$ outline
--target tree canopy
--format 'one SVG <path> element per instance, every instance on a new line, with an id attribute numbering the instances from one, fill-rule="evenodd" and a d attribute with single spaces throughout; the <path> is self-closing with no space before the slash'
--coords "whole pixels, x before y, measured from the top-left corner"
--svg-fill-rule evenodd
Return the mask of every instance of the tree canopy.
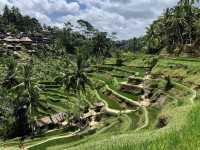
<path id="1" fill-rule="evenodd" d="M 23 16 L 20 12 L 18 8 L 14 7 L 10 8 L 7 6 L 5 6 L 3 13 L 0 17 L 0 32 L 15 32 L 13 33 L 22 32 L 38 32 L 42 30 L 42 27 L 38 20 L 34 18 L 32 18 L 28 16 Z"/>
<path id="2" fill-rule="evenodd" d="M 145 37 L 145 42 L 147 47 L 147 51 L 150 53 L 156 53 L 160 52 L 163 48 L 167 49 L 169 53 L 180 53 L 183 49 L 186 44 L 195 44 L 195 42 L 199 41 L 199 36 L 198 38 L 197 33 L 199 33 L 199 28 L 197 28 L 200 17 L 200 9 L 196 6 L 196 2 L 198 2 L 199 1 L 189 0 L 180 0 L 176 6 L 172 8 L 167 8 L 164 14 L 161 16 L 148 27 L 147 30 Z M 177 51 L 174 50 L 176 49 Z"/>

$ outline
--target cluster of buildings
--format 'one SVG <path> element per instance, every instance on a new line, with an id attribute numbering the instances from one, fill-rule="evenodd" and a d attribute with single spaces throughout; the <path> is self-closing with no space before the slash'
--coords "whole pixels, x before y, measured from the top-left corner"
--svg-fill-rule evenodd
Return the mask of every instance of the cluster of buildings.
<path id="1" fill-rule="evenodd" d="M 95 128 L 95 127 L 100 120 L 102 112 L 103 112 L 105 107 L 104 103 L 100 102 L 96 102 L 98 103 L 94 103 L 93 107 L 92 107 L 86 112 L 80 116 L 78 117 L 74 117 L 68 120 L 67 117 L 66 113 L 60 113 L 54 114 L 50 116 L 46 116 L 37 120 L 34 125 L 33 129 L 36 133 L 42 131 L 46 131 L 50 129 L 56 128 L 69 127 L 73 127 L 81 129 L 84 129 L 88 127 L 91 129 Z"/>
<path id="2" fill-rule="evenodd" d="M 24 33 L 21 33 L 18 35 L 17 36 L 10 33 L 0 33 L 0 53 L 4 53 L 15 52 L 25 50 L 28 52 L 33 53 L 35 52 L 35 47 L 40 44 L 49 44 L 49 39 L 38 34 L 39 35 L 28 35 Z"/>

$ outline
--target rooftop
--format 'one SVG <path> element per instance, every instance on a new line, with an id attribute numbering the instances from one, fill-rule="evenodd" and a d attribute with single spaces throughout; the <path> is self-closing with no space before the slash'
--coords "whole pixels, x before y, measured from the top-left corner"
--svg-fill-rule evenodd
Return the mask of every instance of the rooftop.
<path id="1" fill-rule="evenodd" d="M 11 36 L 9 36 L 5 38 L 2 40 L 9 42 L 19 42 L 19 39 L 15 38 Z"/>
<path id="2" fill-rule="evenodd" d="M 59 114 L 55 114 L 51 116 L 47 116 L 42 118 L 38 120 L 37 121 L 36 123 L 37 127 L 40 127 L 51 124 L 58 124 L 63 122 L 64 120 L 65 122 L 65 113 L 57 113 Z"/>
<path id="3" fill-rule="evenodd" d="M 23 37 L 18 41 L 23 42 L 32 42 L 32 40 L 28 37 Z"/>

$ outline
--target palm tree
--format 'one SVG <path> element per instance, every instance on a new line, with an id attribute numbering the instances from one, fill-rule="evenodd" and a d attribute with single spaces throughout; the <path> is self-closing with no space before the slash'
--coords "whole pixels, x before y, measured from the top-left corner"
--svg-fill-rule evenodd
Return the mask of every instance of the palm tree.
<path id="1" fill-rule="evenodd" d="M 116 50 L 116 66 L 122 66 L 124 61 L 122 57 L 122 53 L 118 50 L 117 52 Z"/>
<path id="2" fill-rule="evenodd" d="M 26 129 L 31 129 L 32 123 L 34 122 L 36 113 L 37 113 L 37 105 L 39 98 L 39 90 L 40 90 L 37 85 L 33 82 L 32 75 L 33 61 L 31 60 L 30 62 L 26 64 L 23 68 L 23 75 L 21 79 L 21 83 L 11 89 L 14 91 L 16 90 L 18 94 L 17 94 L 18 96 L 16 102 L 17 102 L 15 108 L 15 114 L 19 122 L 23 120 L 23 118 L 26 123 L 27 124 L 22 124 L 28 128 Z M 25 115 L 27 116 L 24 116 Z"/>
<path id="3" fill-rule="evenodd" d="M 25 135 L 31 131 L 31 125 L 32 121 L 35 117 L 36 113 L 37 102 L 39 98 L 38 90 L 32 80 L 32 69 L 33 65 L 32 61 L 24 66 L 23 77 L 18 80 L 22 82 L 20 82 L 15 86 L 14 87 L 12 83 L 15 78 L 16 70 L 16 65 L 15 61 L 11 59 L 11 61 L 9 61 L 8 68 L 8 72 L 6 77 L 7 81 L 3 84 L 7 83 L 7 86 L 11 84 L 9 92 L 16 93 L 17 97 L 17 98 L 12 97 L 12 101 L 8 101 L 8 96 L 5 97 L 5 95 L 3 96 L 1 92 L 0 94 L 0 98 L 2 96 L 4 97 L 3 98 L 7 100 L 7 102 L 2 104 L 0 108 L 0 114 L 3 110 L 3 105 L 4 106 L 8 106 L 4 104 L 6 104 L 9 102 L 10 106 L 4 108 L 4 109 L 8 110 L 6 114 L 10 111 L 9 115 L 14 117 L 13 122 L 10 123 L 8 119 L 10 119 L 10 117 L 9 116 L 6 122 L 8 122 L 5 124 L 9 125 L 10 124 L 13 131 L 8 130 L 9 134 L 8 136 L 16 137 L 17 136 L 21 136 L 23 140 Z M 6 95 L 10 95 L 11 94 L 10 93 L 6 93 L 5 91 Z"/>
<path id="4" fill-rule="evenodd" d="M 161 28 L 160 24 L 160 20 L 157 21 L 153 23 L 155 24 L 152 24 L 148 29 L 147 27 L 146 38 L 145 36 L 147 46 L 149 53 L 155 53 L 159 52 L 159 50 L 161 46 L 161 40 L 160 33 L 159 29 Z"/>
<path id="5" fill-rule="evenodd" d="M 80 25 L 80 28 L 85 36 L 88 38 L 90 38 L 96 31 L 96 29 L 92 26 L 94 25 L 92 25 L 87 21 L 81 19 L 76 22 Z"/>
<path id="6" fill-rule="evenodd" d="M 22 138 L 20 139 L 23 140 L 25 136 L 29 133 L 30 129 L 29 120 L 30 117 L 29 116 L 28 109 L 29 111 L 29 95 L 27 91 L 20 91 L 22 92 L 18 92 L 18 95 L 16 99 L 15 98 L 14 108 L 15 124 L 15 129 L 16 135 L 14 136 L 18 136 Z"/>
<path id="7" fill-rule="evenodd" d="M 199 3 L 200 1 L 200 0 L 180 0 L 179 3 L 181 3 L 183 5 L 192 5 L 196 3 Z"/>
<path id="8" fill-rule="evenodd" d="M 186 29 L 189 25 L 189 24 L 185 16 L 185 11 L 183 6 L 181 5 L 177 5 L 176 7 L 171 9 L 167 9 L 166 13 L 164 15 L 164 30 L 166 31 L 164 35 L 165 35 L 165 39 L 167 47 L 171 48 L 169 49 L 173 49 L 177 47 L 178 47 L 180 51 L 178 52 L 181 52 L 183 46 L 186 42 L 189 37 L 186 31 Z"/>
<path id="9" fill-rule="evenodd" d="M 16 78 L 16 74 L 17 62 L 13 59 L 15 58 L 9 58 L 7 64 L 6 62 L 7 69 L 7 73 L 4 80 L 2 86 L 8 89 L 9 89 L 18 84 L 18 82 Z"/>
<path id="10" fill-rule="evenodd" d="M 180 0 L 176 6 L 172 8 L 168 8 L 164 14 L 163 16 L 159 17 L 159 19 L 153 22 L 153 23 L 147 30 L 145 38 L 146 38 L 146 43 L 149 51 L 152 51 L 153 53 L 158 52 L 154 50 L 158 49 L 167 48 L 168 52 L 175 52 L 173 51 L 177 48 L 178 55 L 183 49 L 186 44 L 191 44 L 196 41 L 198 37 L 197 33 L 196 35 L 197 28 L 195 28 L 195 23 L 196 21 L 199 17 L 199 10 L 196 6 L 196 3 L 199 3 L 199 0 Z"/>
<path id="11" fill-rule="evenodd" d="M 112 41 L 108 38 L 107 37 L 107 33 L 105 32 L 96 32 L 92 40 L 93 42 L 93 52 L 92 52 L 95 56 L 97 60 L 97 61 L 101 61 L 102 57 L 103 57 L 109 53 L 110 45 L 111 47 L 111 42 L 109 41 Z"/>
<path id="12" fill-rule="evenodd" d="M 1 130 L 0 135 L 1 136 L 4 138 L 10 138 L 13 134 L 14 133 L 12 129 L 13 129 L 14 117 L 13 118 L 14 110 L 13 101 L 7 89 L 1 88 L 0 89 L 0 115 L 1 129 L 2 129 L 4 130 Z"/>
<path id="13" fill-rule="evenodd" d="M 37 104 L 39 97 L 39 92 L 38 94 L 39 90 L 38 92 L 39 89 L 37 85 L 35 84 L 34 83 L 32 79 L 32 74 L 33 64 L 32 59 L 29 63 L 24 66 L 24 74 L 23 78 L 24 90 L 27 90 L 29 98 L 30 109 L 29 109 L 31 117 L 33 115 L 35 115 L 36 107 L 37 109 Z"/>
<path id="14" fill-rule="evenodd" d="M 68 91 L 74 91 L 72 92 L 76 93 L 78 92 L 79 94 L 83 92 L 84 93 L 86 89 L 86 85 L 91 86 L 91 82 L 87 75 L 85 71 L 86 65 L 87 67 L 86 60 L 85 62 L 83 56 L 79 55 L 77 57 L 76 63 L 72 68 L 72 70 L 70 70 L 66 71 L 63 81 L 65 88 Z"/>

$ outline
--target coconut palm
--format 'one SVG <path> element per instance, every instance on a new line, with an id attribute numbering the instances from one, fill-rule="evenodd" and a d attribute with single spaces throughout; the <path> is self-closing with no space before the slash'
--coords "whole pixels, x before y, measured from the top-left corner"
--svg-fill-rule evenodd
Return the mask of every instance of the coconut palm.
<path id="1" fill-rule="evenodd" d="M 87 84 L 89 86 L 91 86 L 91 82 L 87 75 L 85 71 L 85 69 L 87 65 L 86 60 L 85 62 L 83 56 L 79 55 L 78 54 L 76 62 L 72 68 L 72 70 L 70 70 L 66 71 L 65 76 L 63 82 L 66 90 L 69 91 L 73 91 L 75 93 L 85 92 Z"/>
<path id="2" fill-rule="evenodd" d="M 23 66 L 23 75 L 21 79 L 20 78 L 21 83 L 11 89 L 13 91 L 17 91 L 17 95 L 15 106 L 15 116 L 16 116 L 19 123 L 24 119 L 25 122 L 27 122 L 27 124 L 20 125 L 20 126 L 24 126 L 23 125 L 27 127 L 27 129 L 31 129 L 31 125 L 33 122 L 35 118 L 35 116 L 37 112 L 37 105 L 39 98 L 39 89 L 36 83 L 33 82 L 32 76 L 32 72 L 33 64 L 32 59 L 30 62 Z M 26 132 L 28 132 L 27 130 Z M 27 116 L 24 116 L 25 115 Z"/>
<path id="3" fill-rule="evenodd" d="M 39 100 L 38 86 L 35 84 L 34 83 L 32 79 L 32 73 L 33 63 L 31 59 L 30 63 L 26 64 L 24 67 L 24 74 L 23 78 L 24 90 L 27 90 L 29 99 L 28 98 L 30 107 L 30 113 L 31 115 L 35 114 L 35 113 L 37 106 L 38 98 Z"/>
<path id="4" fill-rule="evenodd" d="M 7 89 L 1 88 L 0 89 L 0 119 L 1 125 L 0 136 L 6 138 L 8 138 L 12 136 L 14 132 L 12 129 L 13 128 L 13 124 L 15 120 L 13 116 L 14 112 L 14 107 L 12 98 L 9 93 Z"/>
<path id="5" fill-rule="evenodd" d="M 197 29 L 194 25 L 196 21 L 199 17 L 199 12 L 197 8 L 196 7 L 196 3 L 200 1 L 198 0 L 180 0 L 176 6 L 172 8 L 168 8 L 166 11 L 158 20 L 154 21 L 152 25 L 147 29 L 146 36 L 146 43 L 149 51 L 155 53 L 156 48 L 158 50 L 165 48 L 170 52 L 174 52 L 175 48 L 177 50 L 178 54 L 181 52 L 184 47 L 185 44 L 191 44 L 196 41 L 195 39 L 199 37 L 195 34 Z"/>
<path id="6" fill-rule="evenodd" d="M 107 33 L 105 32 L 96 32 L 92 40 L 93 46 L 93 50 L 92 52 L 95 56 L 97 60 L 97 61 L 101 61 L 102 58 L 109 53 L 109 50 L 111 45 L 110 40 L 107 36 Z"/>
<path id="7" fill-rule="evenodd" d="M 28 112 L 30 107 L 29 102 L 29 95 L 27 91 L 26 90 L 24 91 L 18 92 L 18 95 L 16 99 L 15 98 L 14 108 L 15 124 L 14 123 L 15 132 L 16 136 L 22 137 L 22 141 L 26 135 L 27 135 L 30 130 L 29 119 L 30 117 Z"/>
<path id="8" fill-rule="evenodd" d="M 3 97 L 3 99 L 6 99 L 6 103 L 3 103 L 1 100 L 2 104 L 0 107 L 0 112 L 4 112 L 3 108 L 7 110 L 8 111 L 4 115 L 8 113 L 14 118 L 6 117 L 9 118 L 5 120 L 5 122 L 8 126 L 9 124 L 13 127 L 10 127 L 13 131 L 8 130 L 8 136 L 14 137 L 19 136 L 23 137 L 21 138 L 23 139 L 25 135 L 29 132 L 31 128 L 30 126 L 33 119 L 36 113 L 37 102 L 39 97 L 37 88 L 32 80 L 32 69 L 33 65 L 31 61 L 23 67 L 23 71 L 22 78 L 18 77 L 18 81 L 17 84 L 13 84 L 13 81 L 17 80 L 16 79 L 16 62 L 12 59 L 11 59 L 8 64 L 8 69 L 6 79 L 3 85 L 6 85 L 6 88 L 10 87 L 9 91 L 5 92 L 7 96 L 1 94 L 0 92 L 0 97 Z M 6 105 L 9 103 L 9 106 Z M 12 119 L 12 122 L 9 121 Z M 11 93 L 15 93 L 14 95 Z M 10 98 L 10 100 L 7 99 Z"/>
<path id="9" fill-rule="evenodd" d="M 2 86 L 8 89 L 9 89 L 18 84 L 18 82 L 16 78 L 16 74 L 17 62 L 13 59 L 15 58 L 9 58 L 7 63 L 6 64 L 7 69 L 7 73 L 4 80 L 2 84 Z"/>

